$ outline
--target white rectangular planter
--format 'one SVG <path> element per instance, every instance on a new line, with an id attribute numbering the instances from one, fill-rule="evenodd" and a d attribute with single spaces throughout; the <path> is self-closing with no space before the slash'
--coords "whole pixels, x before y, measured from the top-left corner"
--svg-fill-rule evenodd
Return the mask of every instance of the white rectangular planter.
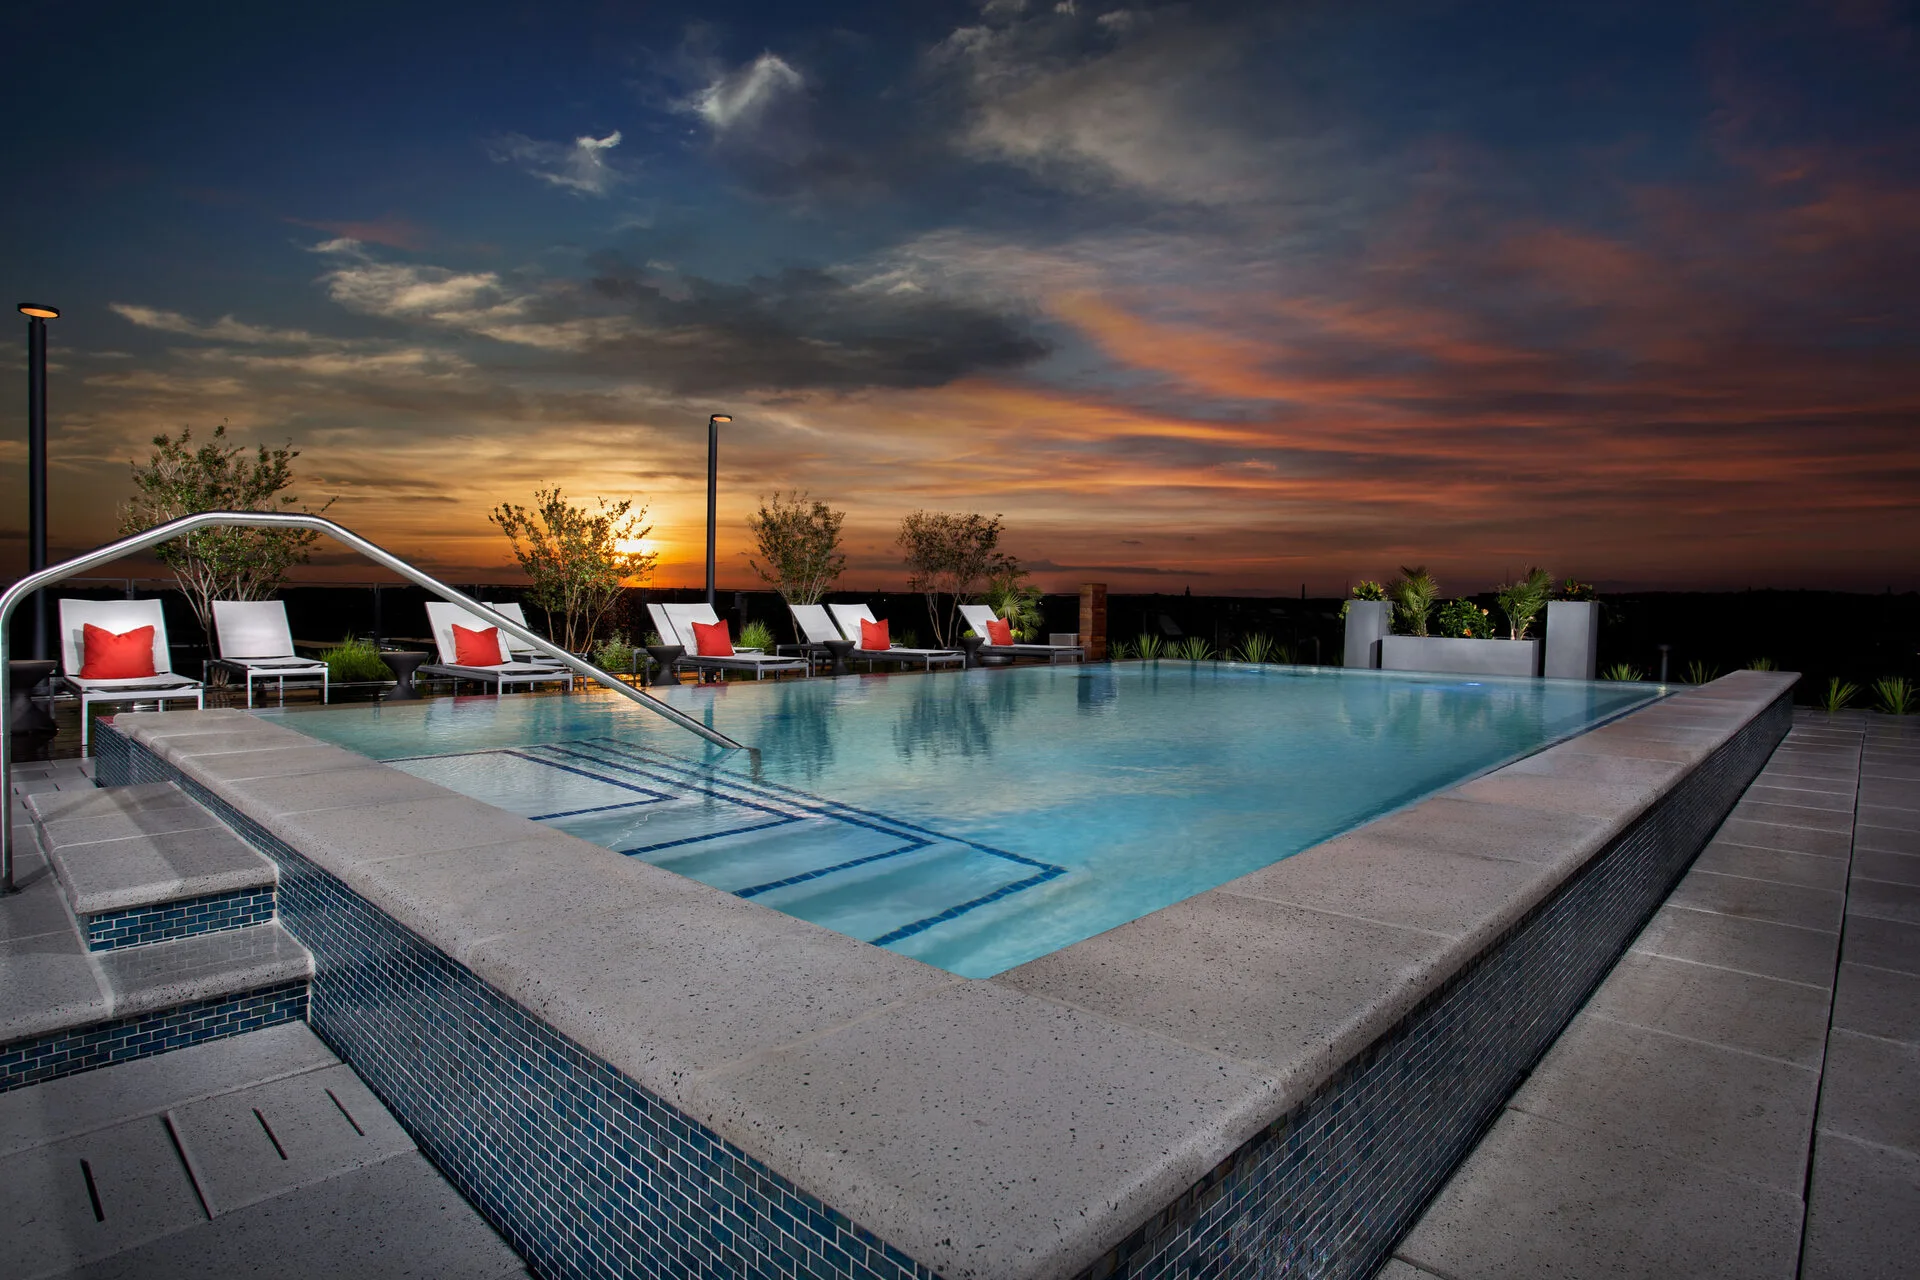
<path id="1" fill-rule="evenodd" d="M 1596 677 L 1599 606 L 1597 602 L 1553 601 L 1548 604 L 1546 615 L 1546 641 L 1544 674 L 1549 677 L 1592 681 Z"/>
<path id="2" fill-rule="evenodd" d="M 1380 643 L 1382 669 L 1461 674 L 1534 677 L 1540 674 L 1542 643 L 1539 639 L 1507 640 L 1401 636 L 1385 636 Z"/>

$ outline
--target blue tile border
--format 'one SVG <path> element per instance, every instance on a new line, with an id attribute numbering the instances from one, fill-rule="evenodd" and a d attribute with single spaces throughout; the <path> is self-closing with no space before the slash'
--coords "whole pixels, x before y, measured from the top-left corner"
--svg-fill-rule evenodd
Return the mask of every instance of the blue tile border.
<path id="1" fill-rule="evenodd" d="M 104 725 L 99 735 L 102 784 L 175 780 L 280 865 L 280 919 L 316 956 L 309 1019 L 324 1039 L 361 1074 L 435 1162 L 543 1276 L 937 1278 L 933 1272 L 815 1199 L 571 1042 L 171 767 Z M 1271 1124 L 1077 1279 L 1194 1280 L 1251 1275 L 1369 1277 L 1681 876 L 1791 725 L 1791 703 L 1783 696 L 1725 743 L 1555 892 L 1308 1100 Z"/>
<path id="2" fill-rule="evenodd" d="M 88 949 L 100 951 L 151 944 L 194 935 L 246 927 L 274 919 L 275 893 L 271 887 L 228 893 L 214 894 L 83 917 Z"/>
<path id="3" fill-rule="evenodd" d="M 86 1071 L 307 1017 L 308 983 L 296 981 L 217 998 L 0 1046 L 0 1093 Z"/>

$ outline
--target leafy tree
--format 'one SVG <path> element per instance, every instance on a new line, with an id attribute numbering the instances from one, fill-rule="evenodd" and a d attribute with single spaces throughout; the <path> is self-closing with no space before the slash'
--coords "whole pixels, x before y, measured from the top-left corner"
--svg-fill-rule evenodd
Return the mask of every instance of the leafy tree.
<path id="1" fill-rule="evenodd" d="M 636 510 L 631 499 L 612 504 L 597 498 L 597 510 L 569 503 L 558 486 L 536 492 L 534 509 L 503 502 L 488 517 L 510 538 L 516 558 L 532 583 L 531 600 L 548 613 L 550 634 L 556 619 L 561 623 L 558 640 L 569 653 L 585 651 L 628 580 L 646 581 L 653 569 L 658 555 L 636 549 L 649 532 L 645 505 Z"/>
<path id="2" fill-rule="evenodd" d="M 756 514 L 746 522 L 756 541 L 758 559 L 749 556 L 749 566 L 791 605 L 817 605 L 845 569 L 846 555 L 839 548 L 845 512 L 831 510 L 825 502 L 809 499 L 806 494 L 798 492 L 764 498 Z"/>
<path id="3" fill-rule="evenodd" d="M 1428 619 L 1435 606 L 1439 592 L 1438 583 L 1425 567 L 1403 567 L 1399 577 L 1385 587 L 1387 597 L 1393 601 L 1396 613 L 1406 634 L 1425 637 L 1428 633 Z"/>
<path id="4" fill-rule="evenodd" d="M 996 550 L 1003 523 L 999 515 L 990 518 L 979 514 L 915 511 L 902 519 L 898 538 L 909 573 L 909 587 L 924 594 L 937 646 L 950 643 L 959 604 L 1004 561 Z M 941 608 L 942 596 L 946 600 L 944 612 Z"/>
<path id="5" fill-rule="evenodd" d="M 1545 608 L 1553 593 L 1554 583 L 1551 575 L 1541 567 L 1530 567 L 1525 576 L 1498 589 L 1497 602 L 1502 613 L 1508 621 L 1511 639 L 1518 640 L 1525 638 L 1533 619 Z"/>
<path id="6" fill-rule="evenodd" d="M 209 440 L 195 447 L 190 427 L 183 427 L 177 438 L 163 433 L 152 438 L 153 451 L 146 463 L 131 463 L 135 495 L 122 509 L 119 532 L 128 536 L 177 518 L 208 511 L 315 512 L 300 506 L 297 496 L 283 492 L 293 481 L 292 463 L 300 454 L 290 443 L 271 449 L 262 444 L 253 451 L 228 441 L 226 422 L 220 423 Z M 291 566 L 306 562 L 318 534 L 304 530 L 220 528 L 198 531 L 159 545 L 155 556 L 171 569 L 209 640 L 214 636 L 211 605 L 215 600 L 251 601 L 269 598 L 281 587 Z"/>

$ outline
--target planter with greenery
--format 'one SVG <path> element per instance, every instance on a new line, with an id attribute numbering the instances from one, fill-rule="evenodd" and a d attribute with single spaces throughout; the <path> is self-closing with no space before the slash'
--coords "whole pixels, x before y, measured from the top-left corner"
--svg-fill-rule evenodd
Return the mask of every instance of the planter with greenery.
<path id="1" fill-rule="evenodd" d="M 1391 631 L 1394 606 L 1387 598 L 1386 589 L 1379 583 L 1368 580 L 1353 586 L 1349 600 L 1344 603 L 1341 611 L 1345 624 L 1343 663 L 1346 668 L 1377 669 L 1380 665 L 1380 640 Z"/>

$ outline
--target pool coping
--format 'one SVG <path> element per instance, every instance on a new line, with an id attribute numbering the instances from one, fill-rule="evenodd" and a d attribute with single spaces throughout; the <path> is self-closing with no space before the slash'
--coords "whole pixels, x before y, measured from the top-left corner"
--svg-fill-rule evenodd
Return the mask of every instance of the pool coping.
<path id="1" fill-rule="evenodd" d="M 989 979 L 963 979 L 603 849 L 237 710 L 116 716 L 117 728 L 546 1023 L 757 1160 L 944 1276 L 1058 1278 L 1095 1266 L 1264 1129 L 1297 1107 L 1501 938 L 1793 685 L 1791 674 L 1744 672 L 1650 705 L 1246 876 Z"/>

